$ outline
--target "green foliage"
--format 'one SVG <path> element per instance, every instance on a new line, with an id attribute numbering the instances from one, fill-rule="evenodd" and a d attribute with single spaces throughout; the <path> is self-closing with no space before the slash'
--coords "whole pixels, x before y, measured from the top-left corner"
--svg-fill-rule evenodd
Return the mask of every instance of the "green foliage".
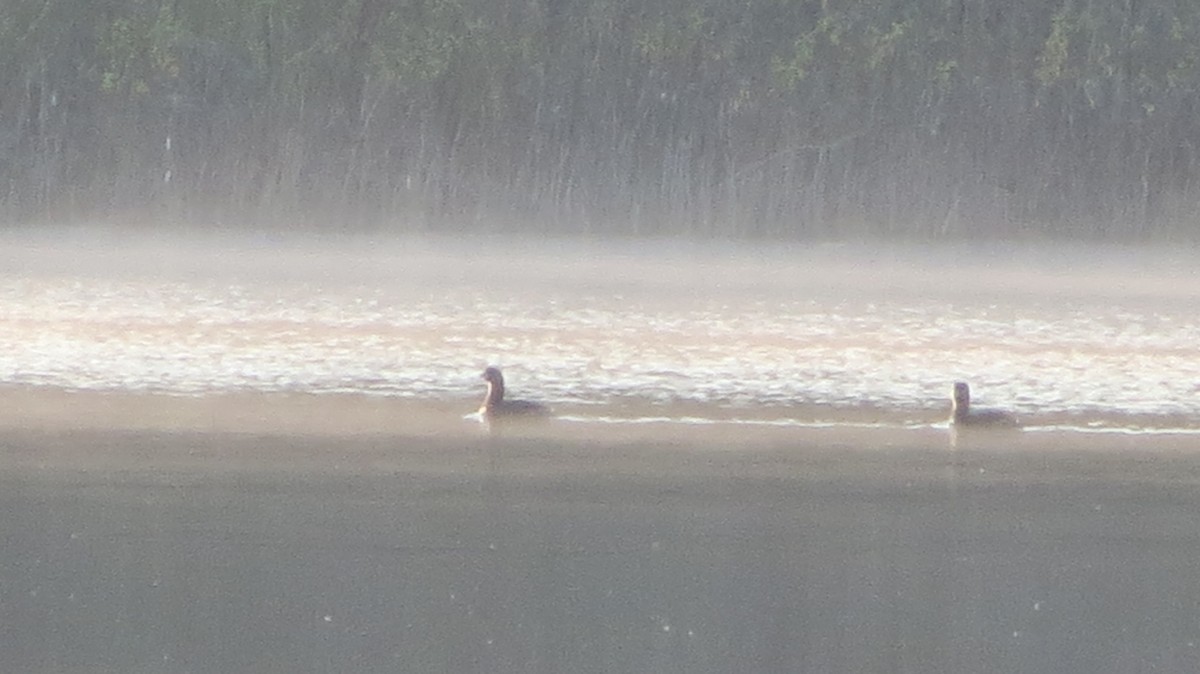
<path id="1" fill-rule="evenodd" d="M 828 235 L 882 231 L 920 237 L 970 233 L 990 222 L 1003 231 L 1068 231 L 1080 219 L 1107 217 L 1134 222 L 1140 234 L 1200 207 L 1199 161 L 1190 139 L 1200 133 L 1200 3 L 1165 0 L 1112 3 L 1077 0 L 879 0 L 346 0 L 5 0 L 0 30 L 0 136 L 13 161 L 0 165 L 0 216 L 51 210 L 57 198 L 86 214 L 113 204 L 148 207 L 157 198 L 237 219 L 268 213 L 352 213 L 363 220 L 391 217 L 435 227 L 502 221 L 552 228 L 563 222 L 604 231 Z M 144 186 L 167 167 L 174 176 L 170 193 Z"/>
<path id="2" fill-rule="evenodd" d="M 811 35 L 805 35 L 795 40 L 793 44 L 793 50 L 787 57 L 781 56 L 775 56 L 772 60 L 772 74 L 777 85 L 784 89 L 793 89 L 806 77 L 815 57 L 815 38 Z"/>
<path id="3" fill-rule="evenodd" d="M 873 26 L 868 31 L 866 42 L 866 59 L 867 69 L 876 70 L 894 60 L 900 44 L 912 28 L 912 20 L 906 20 L 892 23 L 885 31 Z"/>
<path id="4" fill-rule="evenodd" d="M 696 50 L 704 47 L 706 39 L 712 32 L 712 17 L 705 14 L 700 7 L 692 6 L 677 14 L 671 14 L 647 21 L 636 30 L 633 40 L 640 55 L 650 64 L 661 65 L 689 57 Z"/>
<path id="5" fill-rule="evenodd" d="M 432 8 L 424 14 L 422 22 L 413 20 L 413 8 L 401 5 L 388 13 L 380 25 L 380 37 L 371 47 L 371 64 L 373 73 L 387 81 L 408 82 L 430 82 L 446 74 L 470 35 L 461 29 L 464 24 L 462 9 L 454 3 L 444 3 Z"/>
<path id="6" fill-rule="evenodd" d="M 1036 79 L 1043 85 L 1049 85 L 1070 75 L 1067 66 L 1072 33 L 1074 29 L 1074 23 L 1063 8 L 1054 17 L 1050 34 L 1046 39 L 1038 58 L 1038 66 L 1035 72 Z"/>
<path id="7" fill-rule="evenodd" d="M 156 9 L 153 2 L 137 2 L 132 5 L 129 12 L 114 18 L 100 29 L 97 52 L 101 60 L 100 85 L 105 92 L 139 95 L 150 93 L 152 87 L 165 86 L 179 76 L 180 68 L 177 50 L 183 27 L 174 15 L 170 7 L 164 4 Z"/>
<path id="8" fill-rule="evenodd" d="M 955 75 L 959 68 L 958 60 L 953 59 L 938 62 L 935 66 L 933 81 L 936 87 L 940 90 L 948 90 Z"/>

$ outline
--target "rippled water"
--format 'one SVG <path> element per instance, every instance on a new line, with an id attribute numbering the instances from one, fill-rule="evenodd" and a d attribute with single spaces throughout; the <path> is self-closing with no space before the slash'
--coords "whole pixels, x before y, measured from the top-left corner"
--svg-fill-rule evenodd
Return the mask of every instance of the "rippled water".
<path id="1" fill-rule="evenodd" d="M 592 243 L 425 240 L 164 239 L 9 236 L 1 242 L 4 265 L 0 275 L 0 385 L 201 395 L 235 390 L 353 393 L 468 401 L 482 394 L 478 373 L 486 363 L 504 367 L 512 393 L 568 407 L 585 415 L 819 421 L 824 419 L 921 423 L 944 416 L 951 381 L 969 380 L 980 403 L 1003 406 L 1047 423 L 1200 427 L 1200 255 L 1196 250 L 1103 247 L 919 247 L 708 245 L 655 242 Z"/>

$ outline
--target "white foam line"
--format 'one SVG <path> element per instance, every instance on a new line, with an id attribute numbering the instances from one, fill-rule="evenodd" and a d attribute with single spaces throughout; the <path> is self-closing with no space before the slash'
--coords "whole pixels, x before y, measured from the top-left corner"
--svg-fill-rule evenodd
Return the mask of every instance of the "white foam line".
<path id="1" fill-rule="evenodd" d="M 1067 432 L 1087 434 L 1151 435 L 1200 435 L 1200 429 L 1194 428 L 1167 427 L 1161 428 L 1135 427 L 1118 427 L 1110 426 L 1106 427 L 1063 425 L 1048 425 L 1046 426 L 1026 426 L 1023 430 L 1030 432 Z"/>
<path id="2" fill-rule="evenodd" d="M 949 430 L 949 422 L 925 423 L 909 423 L 814 421 L 804 421 L 793 419 L 762 420 L 758 419 L 715 419 L 699 417 L 668 417 L 664 416 L 642 417 L 622 417 L 565 415 L 556 417 L 560 420 L 575 423 L 596 423 L 626 425 L 665 424 L 713 425 L 736 425 L 782 427 L 814 429 L 860 429 Z M 1200 429 L 1172 427 L 1157 428 L 1141 427 L 1095 427 L 1068 425 L 1046 425 L 1042 426 L 1025 426 L 1015 430 L 1027 432 L 1063 432 L 1095 434 L 1147 435 L 1200 435 Z"/>
<path id="3" fill-rule="evenodd" d="M 699 417 L 623 417 L 562 415 L 555 418 L 564 421 L 578 423 L 598 423 L 628 425 L 661 424 L 720 425 L 737 425 L 825 429 L 830 428 L 887 429 L 906 429 L 915 430 L 925 428 L 937 428 L 938 425 L 906 423 L 875 423 L 820 421 L 803 421 L 792 419 L 763 420 L 759 419 L 715 419 Z"/>

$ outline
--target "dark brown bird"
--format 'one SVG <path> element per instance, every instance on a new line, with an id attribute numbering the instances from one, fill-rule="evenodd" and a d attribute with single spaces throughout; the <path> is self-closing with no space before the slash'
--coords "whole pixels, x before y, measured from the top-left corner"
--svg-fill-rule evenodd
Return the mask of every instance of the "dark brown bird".
<path id="1" fill-rule="evenodd" d="M 497 367 L 487 367 L 480 377 L 487 383 L 487 392 L 479 412 L 481 416 L 487 419 L 515 417 L 546 416 L 550 414 L 550 409 L 543 404 L 531 401 L 505 399 L 505 385 L 503 375 Z"/>
<path id="2" fill-rule="evenodd" d="M 952 410 L 950 423 L 955 426 L 1016 427 L 1019 423 L 1015 416 L 1005 411 L 992 409 L 971 409 L 969 384 L 963 382 L 956 382 L 953 389 Z"/>

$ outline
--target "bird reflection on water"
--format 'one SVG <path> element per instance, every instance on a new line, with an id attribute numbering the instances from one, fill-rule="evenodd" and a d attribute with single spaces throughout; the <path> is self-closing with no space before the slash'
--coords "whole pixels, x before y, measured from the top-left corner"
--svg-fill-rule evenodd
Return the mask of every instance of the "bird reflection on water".
<path id="1" fill-rule="evenodd" d="M 1004 410 L 971 408 L 969 384 L 961 381 L 953 384 L 952 409 L 949 421 L 951 446 L 961 447 L 973 433 L 976 438 L 982 432 L 1011 431 L 1020 429 L 1020 422 L 1014 415 Z"/>

